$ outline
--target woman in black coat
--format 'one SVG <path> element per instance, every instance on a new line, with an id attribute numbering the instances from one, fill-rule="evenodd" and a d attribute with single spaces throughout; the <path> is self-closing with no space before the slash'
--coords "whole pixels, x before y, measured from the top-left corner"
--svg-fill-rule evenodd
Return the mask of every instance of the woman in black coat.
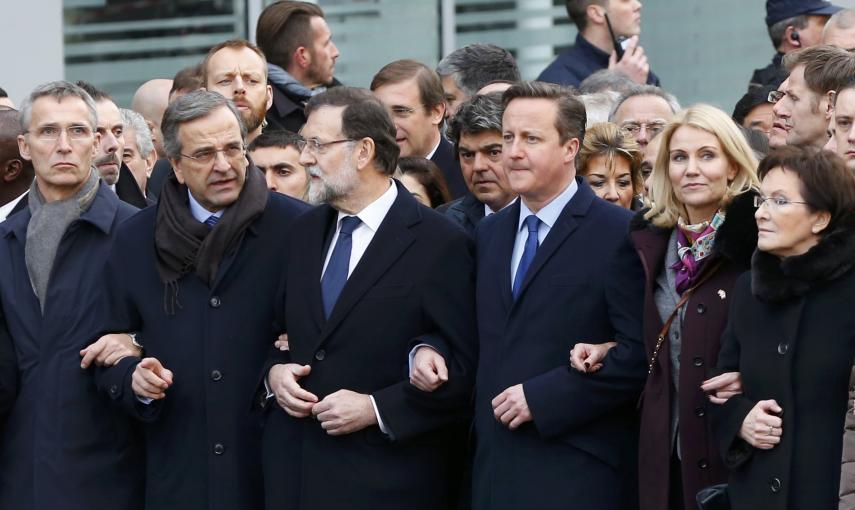
<path id="1" fill-rule="evenodd" d="M 713 411 L 714 428 L 725 465 L 731 469 L 728 491 L 733 509 L 830 509 L 837 508 L 843 428 L 849 378 L 855 349 L 855 313 L 851 313 L 855 292 L 855 225 L 855 177 L 847 171 L 842 160 L 829 152 L 813 152 L 787 147 L 770 155 L 760 164 L 761 196 L 757 200 L 758 249 L 753 258 L 751 273 L 737 280 L 718 365 L 719 372 L 741 371 L 743 393 L 732 397 Z"/>

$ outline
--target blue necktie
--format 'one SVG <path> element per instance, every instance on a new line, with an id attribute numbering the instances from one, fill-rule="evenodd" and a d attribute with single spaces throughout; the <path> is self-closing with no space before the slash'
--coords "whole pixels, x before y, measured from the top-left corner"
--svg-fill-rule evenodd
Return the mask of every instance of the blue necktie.
<path id="1" fill-rule="evenodd" d="M 325 317 L 328 318 L 347 280 L 352 248 L 352 234 L 362 221 L 356 216 L 346 216 L 341 221 L 341 226 L 337 240 L 321 281 L 322 298 Z"/>
<path id="2" fill-rule="evenodd" d="M 209 228 L 214 228 L 220 220 L 220 218 L 214 215 L 210 215 L 204 222 Z"/>
<path id="3" fill-rule="evenodd" d="M 528 230 L 528 234 L 523 253 L 516 272 L 512 288 L 513 300 L 517 299 L 528 269 L 535 256 L 538 246 L 538 228 L 541 220 L 536 216 L 532 214 L 525 219 L 524 222 Z"/>

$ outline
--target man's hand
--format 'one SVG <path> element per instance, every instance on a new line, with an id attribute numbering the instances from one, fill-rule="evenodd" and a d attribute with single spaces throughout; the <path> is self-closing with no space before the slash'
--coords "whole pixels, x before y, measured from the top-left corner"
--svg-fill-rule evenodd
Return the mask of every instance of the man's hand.
<path id="1" fill-rule="evenodd" d="M 322 401 L 314 405 L 311 412 L 321 423 L 322 428 L 330 435 L 335 436 L 349 434 L 377 424 L 377 420 L 371 400 L 369 395 L 357 393 L 352 391 L 343 389 L 326 396 Z"/>
<path id="2" fill-rule="evenodd" d="M 601 344 L 597 344 L 577 343 L 570 352 L 570 359 L 571 367 L 578 371 L 585 373 L 592 373 L 600 370 L 603 366 L 602 361 L 606 356 L 609 350 L 618 344 L 615 342 L 608 342 Z"/>
<path id="3" fill-rule="evenodd" d="M 304 418 L 310 416 L 313 407 L 318 401 L 317 396 L 303 389 L 298 383 L 299 379 L 308 375 L 311 370 L 310 365 L 288 364 L 278 364 L 273 366 L 268 373 L 267 381 L 270 389 L 274 394 L 280 406 L 290 415 L 297 418 Z"/>
<path id="4" fill-rule="evenodd" d="M 274 347 L 281 351 L 288 351 L 290 347 L 289 346 L 288 336 L 287 333 L 282 333 L 284 334 L 279 335 L 277 339 L 274 343 Z"/>
<path id="5" fill-rule="evenodd" d="M 727 372 L 702 382 L 701 390 L 709 394 L 708 397 L 710 401 L 716 404 L 723 404 L 731 397 L 742 393 L 742 384 L 740 372 Z"/>
<path id="6" fill-rule="evenodd" d="M 82 369 L 88 368 L 93 362 L 100 366 L 113 366 L 120 360 L 125 357 L 130 356 L 139 357 L 142 353 L 140 348 L 133 344 L 133 340 L 130 335 L 123 333 L 117 334 L 108 334 L 103 336 L 96 341 L 80 351 L 82 357 L 81 364 Z"/>
<path id="7" fill-rule="evenodd" d="M 164 398 L 166 389 L 172 385 L 173 381 L 173 375 L 171 371 L 163 367 L 159 360 L 155 358 L 144 358 L 137 365 L 132 375 L 132 389 L 137 396 L 156 400 Z"/>
<path id="8" fill-rule="evenodd" d="M 515 430 L 521 425 L 533 419 L 526 400 L 522 384 L 518 384 L 505 390 L 492 400 L 492 404 L 495 418 L 511 430 Z"/>
<path id="9" fill-rule="evenodd" d="M 758 402 L 746 416 L 739 432 L 740 436 L 753 447 L 765 450 L 771 449 L 780 442 L 780 437 L 783 431 L 781 418 L 777 416 L 782 410 L 775 400 L 766 400 Z"/>
<path id="10" fill-rule="evenodd" d="M 413 360 L 413 364 L 410 379 L 410 383 L 419 389 L 425 392 L 433 392 L 448 380 L 448 372 L 444 357 L 437 352 L 434 348 L 427 346 L 421 346 L 417 350 Z"/>
<path id="11" fill-rule="evenodd" d="M 629 39 L 629 42 L 622 58 L 618 62 L 616 52 L 613 51 L 610 56 L 608 69 L 624 74 L 638 84 L 643 85 L 647 83 L 650 67 L 646 56 L 642 47 L 638 45 L 638 37 L 634 36 Z"/>

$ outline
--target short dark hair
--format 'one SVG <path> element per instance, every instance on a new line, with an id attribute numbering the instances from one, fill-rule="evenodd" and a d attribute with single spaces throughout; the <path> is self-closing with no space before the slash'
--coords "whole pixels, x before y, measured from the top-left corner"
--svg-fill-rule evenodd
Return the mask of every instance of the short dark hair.
<path id="1" fill-rule="evenodd" d="M 785 19 L 768 26 L 768 33 L 773 45 L 775 49 L 778 49 L 783 41 L 784 34 L 789 26 L 792 26 L 796 29 L 803 29 L 807 27 L 808 23 L 808 15 L 801 15 Z"/>
<path id="2" fill-rule="evenodd" d="M 342 132 L 347 138 L 358 140 L 365 138 L 371 138 L 375 145 L 375 161 L 377 165 L 385 174 L 392 175 L 395 171 L 400 150 L 396 142 L 396 129 L 386 109 L 372 93 L 365 89 L 351 87 L 339 86 L 328 90 L 311 98 L 306 105 L 305 112 L 307 118 L 315 111 L 322 107 L 344 107 L 342 114 Z"/>
<path id="3" fill-rule="evenodd" d="M 744 123 L 745 119 L 751 112 L 755 108 L 761 105 L 768 103 L 768 99 L 769 93 L 778 89 L 775 87 L 762 87 L 749 89 L 736 104 L 732 116 L 733 120 L 740 126 Z"/>
<path id="4" fill-rule="evenodd" d="M 0 98 L 7 98 L 8 96 L 7 92 L 1 87 L 0 88 Z"/>
<path id="5" fill-rule="evenodd" d="M 565 6 L 569 17 L 581 33 L 587 26 L 587 7 L 591 5 L 599 5 L 604 6 L 609 0 L 565 0 Z"/>
<path id="6" fill-rule="evenodd" d="M 447 134 L 454 147 L 454 154 L 459 153 L 459 143 L 462 135 L 474 135 L 489 131 L 493 131 L 502 134 L 502 117 L 504 109 L 502 101 L 502 92 L 493 92 L 487 94 L 477 95 L 462 103 L 457 112 L 449 121 Z"/>
<path id="7" fill-rule="evenodd" d="M 232 101 L 218 93 L 205 90 L 196 90 L 177 98 L 171 102 L 165 111 L 161 126 L 163 137 L 163 144 L 167 157 L 171 159 L 178 159 L 182 150 L 182 142 L 178 134 L 181 125 L 207 116 L 220 108 L 226 107 L 235 117 L 241 130 L 241 138 L 245 142 L 247 134 L 247 130 L 240 113 Z"/>
<path id="8" fill-rule="evenodd" d="M 75 86 L 76 85 L 86 91 L 89 95 L 96 103 L 105 100 L 113 101 L 112 97 L 105 91 L 86 81 L 81 80 L 76 82 Z"/>
<path id="9" fill-rule="evenodd" d="M 806 48 L 789 53 L 784 58 L 782 63 L 784 68 L 789 72 L 799 65 L 804 65 L 804 79 L 809 89 L 817 95 L 823 95 L 830 91 L 835 90 L 851 81 L 855 75 L 855 55 L 846 50 L 829 45 L 820 45 Z"/>
<path id="10" fill-rule="evenodd" d="M 419 91 L 420 101 L 427 110 L 439 104 L 445 104 L 445 97 L 440 78 L 436 72 L 420 62 L 410 59 L 403 59 L 394 61 L 386 65 L 377 72 L 371 81 L 370 90 L 374 91 L 383 85 L 399 83 L 415 78 Z"/>
<path id="11" fill-rule="evenodd" d="M 186 67 L 178 71 L 174 76 L 172 86 L 169 93 L 169 97 L 171 97 L 177 92 L 188 92 L 200 89 L 204 86 L 201 76 L 200 65 L 195 65 Z"/>
<path id="12" fill-rule="evenodd" d="M 270 62 L 285 69 L 290 66 L 293 54 L 301 46 L 307 47 L 311 46 L 314 34 L 311 29 L 311 17 L 324 17 L 322 9 L 313 3 L 286 0 L 273 3 L 264 9 L 258 19 L 256 29 L 256 40 L 258 45 L 267 56 Z"/>
<path id="13" fill-rule="evenodd" d="M 298 142 L 303 139 L 297 134 L 287 130 L 281 129 L 265 130 L 248 145 L 247 150 L 251 152 L 257 149 L 274 147 L 284 149 L 290 147 L 297 149 L 299 153 Z"/>
<path id="14" fill-rule="evenodd" d="M 261 59 L 263 63 L 263 69 L 265 80 L 268 72 L 267 67 L 267 60 L 265 55 L 259 47 L 248 41 L 241 39 L 230 39 L 216 45 L 210 49 L 200 64 L 200 78 L 205 87 L 207 84 L 207 67 L 210 60 L 216 53 L 223 49 L 227 49 L 239 50 L 245 48 L 249 49 L 258 55 Z"/>
<path id="15" fill-rule="evenodd" d="M 561 144 L 572 138 L 578 138 L 581 145 L 584 139 L 586 122 L 587 120 L 585 106 L 578 98 L 573 95 L 572 90 L 556 84 L 534 81 L 521 82 L 512 86 L 503 93 L 502 100 L 505 109 L 515 99 L 547 99 L 555 102 L 557 107 L 555 117 L 555 126 L 559 134 Z"/>
<path id="16" fill-rule="evenodd" d="M 780 168 L 793 173 L 799 178 L 802 197 L 811 211 L 828 211 L 831 217 L 828 227 L 823 231 L 822 236 L 833 232 L 838 224 L 851 222 L 855 213 L 855 174 L 848 170 L 842 158 L 833 152 L 792 146 L 785 146 L 772 151 L 771 153 L 759 163 L 758 175 L 761 180 L 773 169 Z"/>
<path id="17" fill-rule="evenodd" d="M 451 76 L 459 89 L 468 96 L 473 96 L 484 86 L 496 80 L 504 80 L 512 82 L 516 82 L 521 80 L 519 69 L 513 56 L 509 51 L 496 45 L 476 43 L 465 46 L 454 51 L 441 60 L 437 66 L 436 71 L 441 77 Z"/>
<path id="18" fill-rule="evenodd" d="M 425 189 L 432 208 L 435 208 L 450 201 L 451 199 L 445 178 L 442 172 L 435 163 L 427 159 L 419 157 L 403 157 L 398 160 L 398 165 L 403 175 L 409 175 L 418 181 Z"/>

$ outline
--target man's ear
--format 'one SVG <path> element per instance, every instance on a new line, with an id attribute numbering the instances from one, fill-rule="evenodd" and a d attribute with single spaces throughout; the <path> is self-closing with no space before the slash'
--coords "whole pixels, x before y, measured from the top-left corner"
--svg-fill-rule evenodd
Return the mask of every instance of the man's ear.
<path id="1" fill-rule="evenodd" d="M 173 169 L 177 179 L 179 183 L 184 184 L 184 178 L 183 173 L 178 164 L 179 160 L 171 158 L 168 159 Z"/>
<path id="2" fill-rule="evenodd" d="M 826 120 L 830 120 L 831 116 L 833 115 L 834 109 L 834 103 L 836 94 L 836 90 L 830 90 L 823 96 L 827 102 L 825 113 Z"/>
<path id="3" fill-rule="evenodd" d="M 311 66 L 312 60 L 312 56 L 309 48 L 303 46 L 299 46 L 295 51 L 293 55 L 292 62 L 296 63 L 301 69 L 307 69 Z"/>
<path id="4" fill-rule="evenodd" d="M 2 169 L 0 169 L 0 172 L 2 172 L 2 180 L 7 183 L 16 180 L 20 175 L 23 169 L 23 162 L 19 159 L 15 158 L 8 161 L 4 164 Z"/>
<path id="5" fill-rule="evenodd" d="M 359 148 L 356 157 L 357 165 L 357 169 L 361 170 L 367 167 L 370 163 L 374 161 L 376 152 L 376 146 L 374 140 L 369 137 L 363 137 L 359 142 Z"/>
<path id="6" fill-rule="evenodd" d="M 445 113 L 447 107 L 444 101 L 438 104 L 433 106 L 429 109 L 429 116 L 431 123 L 436 126 L 439 126 L 443 119 L 444 119 Z"/>
<path id="7" fill-rule="evenodd" d="M 570 163 L 574 163 L 580 147 L 580 142 L 578 138 L 574 137 L 567 140 L 563 145 L 564 151 L 564 157 L 563 157 L 565 164 Z"/>
<path id="8" fill-rule="evenodd" d="M 605 25 L 606 23 L 605 18 L 606 10 L 603 6 L 592 3 L 587 6 L 586 10 L 586 14 L 589 22 L 599 25 Z"/>

